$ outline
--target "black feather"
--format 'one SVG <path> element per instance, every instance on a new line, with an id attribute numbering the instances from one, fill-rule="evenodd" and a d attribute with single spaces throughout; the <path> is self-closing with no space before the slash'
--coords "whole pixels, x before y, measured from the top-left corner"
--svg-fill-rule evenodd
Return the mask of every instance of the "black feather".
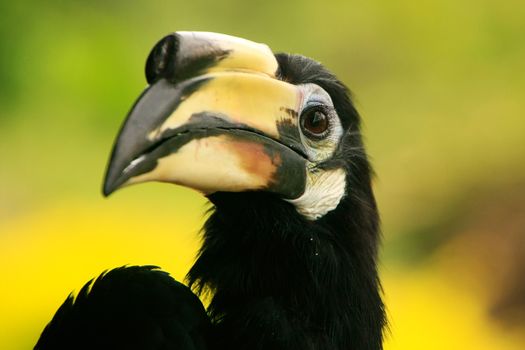
<path id="1" fill-rule="evenodd" d="M 295 84 L 312 83 L 320 85 L 331 95 L 346 132 L 334 157 L 320 166 L 328 168 L 343 166 L 347 172 L 347 194 L 336 209 L 316 221 L 308 221 L 298 214 L 293 205 L 272 194 L 255 192 L 249 193 L 216 193 L 208 197 L 214 206 L 203 230 L 203 244 L 196 262 L 188 274 L 189 285 L 199 294 L 209 292 L 213 296 L 208 311 L 223 341 L 219 343 L 221 349 L 344 349 L 377 350 L 382 348 L 382 332 L 386 322 L 376 265 L 377 249 L 379 238 L 379 219 L 371 185 L 371 169 L 363 146 L 359 129 L 359 117 L 343 84 L 318 63 L 301 56 L 277 54 L 280 65 L 280 78 Z"/>
<path id="2" fill-rule="evenodd" d="M 202 350 L 207 349 L 206 340 L 209 336 L 209 320 L 199 299 L 184 285 L 176 281 L 168 274 L 153 266 L 131 266 L 117 268 L 103 274 L 94 281 L 90 281 L 81 289 L 76 298 L 70 295 L 58 310 L 43 332 L 35 348 L 37 350 L 64 349 L 102 349 L 159 350 L 163 349 Z"/>

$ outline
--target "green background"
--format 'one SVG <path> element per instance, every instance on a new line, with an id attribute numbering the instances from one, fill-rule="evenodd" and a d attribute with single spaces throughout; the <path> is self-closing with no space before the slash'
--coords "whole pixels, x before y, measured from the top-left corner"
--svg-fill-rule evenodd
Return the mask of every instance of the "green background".
<path id="1" fill-rule="evenodd" d="M 108 201 L 100 193 L 103 172 L 115 134 L 132 103 L 145 86 L 144 62 L 155 42 L 169 32 L 180 30 L 223 32 L 268 44 L 273 50 L 304 54 L 322 62 L 350 86 L 363 119 L 367 146 L 377 173 L 375 187 L 383 221 L 384 242 L 381 259 L 381 270 L 391 325 L 385 349 L 522 349 L 525 344 L 525 114 L 525 2 L 516 0 L 502 1 L 435 0 L 411 1 L 213 1 L 1 1 L 0 5 L 0 262 L 2 277 L 0 288 L 0 349 L 29 349 L 66 295 L 107 268 L 128 264 L 158 264 L 182 280 L 198 247 L 198 229 L 202 223 L 205 201 L 197 193 L 171 185 L 148 184 L 117 193 Z"/>

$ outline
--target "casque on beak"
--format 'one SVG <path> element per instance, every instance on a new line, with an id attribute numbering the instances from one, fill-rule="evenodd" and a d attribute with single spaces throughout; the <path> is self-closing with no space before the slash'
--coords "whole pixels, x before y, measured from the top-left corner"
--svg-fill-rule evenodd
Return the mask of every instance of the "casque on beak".
<path id="1" fill-rule="evenodd" d="M 105 196 L 124 186 L 149 181 L 169 182 L 193 188 L 206 194 L 222 191 L 234 192 L 262 190 L 278 194 L 287 199 L 298 198 L 305 191 L 307 158 L 297 124 L 302 98 L 299 88 L 276 78 L 278 64 L 268 46 L 221 34 L 194 32 L 177 32 L 164 38 L 154 47 L 147 61 L 146 74 L 149 85 L 132 108 L 117 137 L 107 169 L 103 190 Z"/>

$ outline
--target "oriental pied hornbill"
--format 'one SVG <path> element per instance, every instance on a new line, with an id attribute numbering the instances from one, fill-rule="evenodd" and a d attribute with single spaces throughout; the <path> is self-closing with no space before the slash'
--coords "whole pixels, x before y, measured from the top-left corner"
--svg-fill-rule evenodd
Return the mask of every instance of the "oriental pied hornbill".
<path id="1" fill-rule="evenodd" d="M 121 267 L 107 272 L 85 286 L 76 298 L 70 296 L 60 308 L 39 339 L 35 349 L 334 349 L 381 350 L 385 315 L 376 265 L 378 238 L 378 214 L 371 186 L 371 170 L 360 134 L 360 119 L 344 85 L 318 62 L 299 55 L 273 54 L 267 46 L 225 35 L 199 32 L 177 32 L 164 38 L 153 48 L 146 65 L 147 88 L 134 105 L 117 137 L 107 170 L 103 191 L 106 196 L 124 186 L 147 181 L 160 181 L 184 185 L 202 192 L 214 206 L 203 228 L 203 245 L 187 277 L 188 286 L 199 295 L 210 293 L 211 299 L 207 313 L 196 295 L 156 267 L 148 266 Z"/>

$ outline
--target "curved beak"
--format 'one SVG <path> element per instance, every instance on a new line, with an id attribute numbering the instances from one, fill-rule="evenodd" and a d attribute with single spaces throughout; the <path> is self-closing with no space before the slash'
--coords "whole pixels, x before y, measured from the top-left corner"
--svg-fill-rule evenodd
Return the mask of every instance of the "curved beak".
<path id="1" fill-rule="evenodd" d="M 233 192 L 262 190 L 276 193 L 288 199 L 298 198 L 306 188 L 306 153 L 300 140 L 298 117 L 302 98 L 299 88 L 275 78 L 276 64 L 275 57 L 266 46 L 227 36 L 208 33 L 182 33 L 171 34 L 159 42 L 150 55 L 146 69 L 149 85 L 132 108 L 117 137 L 107 169 L 103 190 L 105 196 L 124 186 L 149 181 L 169 182 L 193 188 L 205 194 L 223 191 Z"/>

